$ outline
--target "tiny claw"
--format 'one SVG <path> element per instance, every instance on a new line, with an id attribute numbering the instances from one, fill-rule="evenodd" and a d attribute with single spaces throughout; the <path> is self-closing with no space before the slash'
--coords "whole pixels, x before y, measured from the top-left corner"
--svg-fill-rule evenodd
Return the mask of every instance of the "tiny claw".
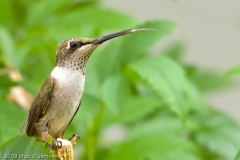
<path id="1" fill-rule="evenodd" d="M 72 145 L 75 145 L 78 138 L 79 140 L 80 138 L 77 134 L 73 134 L 69 139 L 70 142 L 71 140 Z"/>
<path id="2" fill-rule="evenodd" d="M 61 148 L 62 146 L 62 141 L 58 141 L 57 139 L 54 139 L 54 146 L 56 146 L 56 148 Z"/>
<path id="3" fill-rule="evenodd" d="M 54 142 L 52 144 L 48 143 L 47 142 L 46 147 L 50 150 L 57 150 L 57 149 L 62 147 L 62 141 L 58 141 L 58 140 L 54 138 Z"/>

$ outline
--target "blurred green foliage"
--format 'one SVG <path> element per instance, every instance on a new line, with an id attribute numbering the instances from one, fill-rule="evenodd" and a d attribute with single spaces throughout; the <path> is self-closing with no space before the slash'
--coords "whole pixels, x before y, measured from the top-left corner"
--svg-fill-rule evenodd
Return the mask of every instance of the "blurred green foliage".
<path id="1" fill-rule="evenodd" d="M 151 47 L 167 35 L 163 33 L 148 31 L 144 31 L 116 39 L 98 48 L 91 57 L 87 66 L 86 85 L 80 110 L 67 130 L 66 138 L 76 132 L 81 138 L 75 147 L 75 159 L 102 160 L 121 160 L 125 159 L 138 160 L 173 160 L 177 159 L 192 160 L 220 160 L 233 159 L 240 146 L 240 126 L 226 115 L 211 108 L 203 99 L 203 95 L 214 89 L 225 87 L 230 83 L 228 77 L 187 63 L 183 60 L 184 52 L 182 44 L 176 43 L 164 50 L 157 51 L 157 55 L 150 53 Z M 7 0 L 9 1 L 0 1 L 1 14 L 0 19 L 0 124 L 0 154 L 48 154 L 43 145 L 35 142 L 34 138 L 29 139 L 25 136 L 16 136 L 27 111 L 21 109 L 7 98 L 10 88 L 17 85 L 22 87 L 34 96 L 38 91 L 45 78 L 49 75 L 54 66 L 56 47 L 62 40 L 72 37 L 98 37 L 107 32 L 113 32 L 129 28 L 143 27 L 160 29 L 171 33 L 177 24 L 166 20 L 159 20 L 141 23 L 129 15 L 101 6 L 100 1 L 61 0 L 55 1 Z M 23 79 L 15 82 L 10 75 L 9 70 L 19 71 Z M 227 75 L 239 74 L 239 66 L 229 71 Z"/>

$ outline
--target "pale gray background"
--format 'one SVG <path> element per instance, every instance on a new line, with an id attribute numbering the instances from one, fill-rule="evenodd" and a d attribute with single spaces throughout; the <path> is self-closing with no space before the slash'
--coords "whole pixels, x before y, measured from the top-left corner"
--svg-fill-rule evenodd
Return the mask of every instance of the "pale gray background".
<path id="1" fill-rule="evenodd" d="M 174 21 L 178 23 L 178 28 L 173 32 L 182 39 L 186 47 L 187 56 L 186 57 L 187 61 L 196 64 L 206 67 L 211 67 L 223 72 L 236 65 L 240 64 L 240 0 L 213 0 L 209 1 L 205 0 L 193 0 L 195 1 L 183 0 L 174 1 L 170 0 L 105 0 L 104 5 L 106 7 L 113 8 L 128 13 L 136 18 L 140 21 L 159 19 L 166 19 Z M 240 85 L 236 87 L 228 90 L 214 92 L 207 96 L 206 98 L 210 104 L 213 104 L 240 122 Z M 234 78 L 240 82 L 239 76 Z"/>

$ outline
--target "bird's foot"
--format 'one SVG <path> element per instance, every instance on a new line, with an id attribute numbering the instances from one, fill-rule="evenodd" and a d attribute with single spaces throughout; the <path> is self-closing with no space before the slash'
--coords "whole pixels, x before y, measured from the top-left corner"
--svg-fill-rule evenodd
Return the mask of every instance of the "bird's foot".
<path id="1" fill-rule="evenodd" d="M 51 135 L 48 134 L 48 129 L 47 127 L 43 129 L 42 132 L 42 136 L 43 140 L 47 143 L 46 146 L 49 150 L 55 150 L 61 147 L 62 145 L 62 141 L 59 141 L 51 136 Z"/>
<path id="2" fill-rule="evenodd" d="M 69 141 L 73 144 L 71 145 L 75 145 L 77 141 L 77 139 L 81 138 L 76 134 L 73 134 L 69 139 Z"/>
<path id="3" fill-rule="evenodd" d="M 47 135 L 43 135 L 43 138 L 46 143 L 46 147 L 50 150 L 55 150 L 62 147 L 62 141 L 60 141 L 52 137 L 48 134 Z"/>
<path id="4" fill-rule="evenodd" d="M 62 141 L 60 141 L 54 138 L 54 142 L 51 144 L 47 143 L 46 146 L 49 150 L 56 150 L 62 147 Z"/>

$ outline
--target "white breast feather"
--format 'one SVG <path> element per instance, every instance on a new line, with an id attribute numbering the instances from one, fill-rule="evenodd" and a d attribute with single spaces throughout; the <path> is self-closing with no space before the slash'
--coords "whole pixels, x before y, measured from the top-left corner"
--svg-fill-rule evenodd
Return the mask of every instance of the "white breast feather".
<path id="1" fill-rule="evenodd" d="M 61 87 L 62 88 L 66 89 L 71 91 L 71 94 L 76 96 L 79 98 L 76 98 L 76 102 L 72 102 L 78 106 L 79 102 L 80 98 L 81 99 L 84 88 L 85 81 L 85 77 L 82 73 L 81 71 L 73 70 L 61 67 L 55 67 L 52 72 L 51 74 L 57 81 Z"/>

